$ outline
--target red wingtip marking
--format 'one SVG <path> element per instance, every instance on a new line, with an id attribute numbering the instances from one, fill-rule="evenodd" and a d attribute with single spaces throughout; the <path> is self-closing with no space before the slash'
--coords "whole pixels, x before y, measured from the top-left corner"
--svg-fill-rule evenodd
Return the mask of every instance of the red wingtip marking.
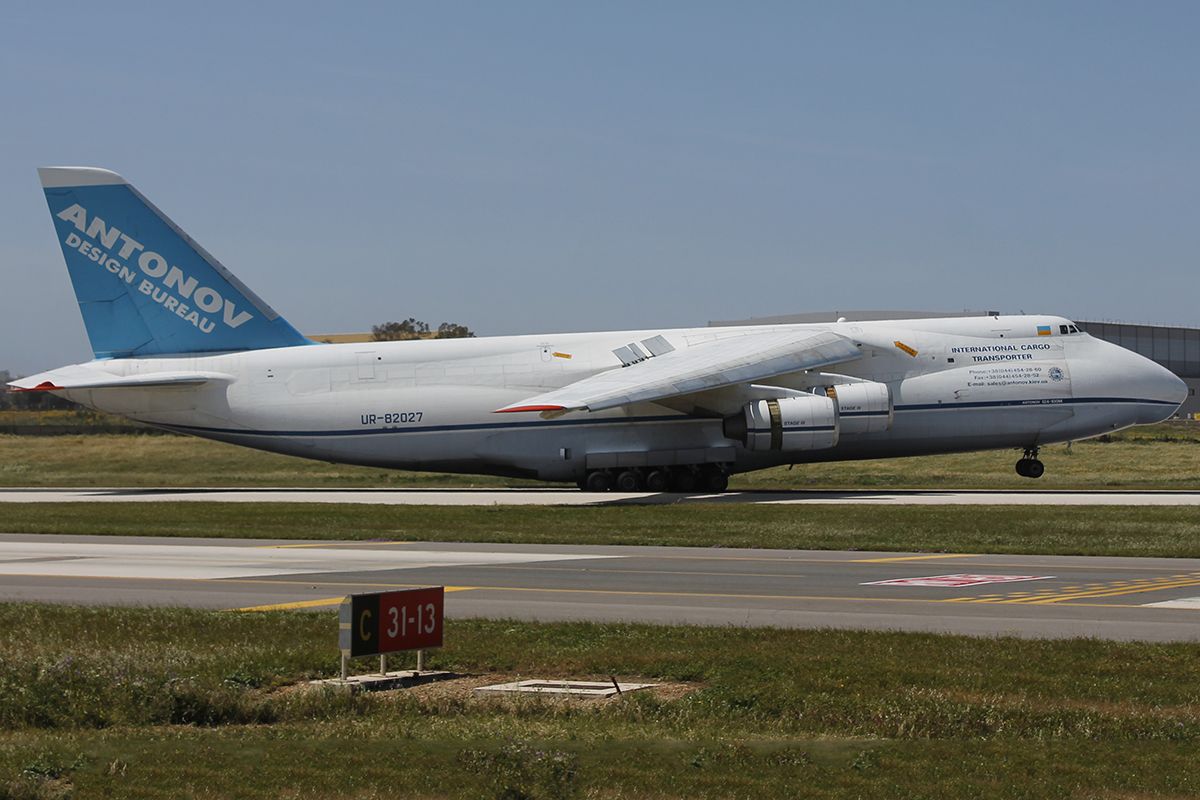
<path id="1" fill-rule="evenodd" d="M 536 412 L 564 410 L 565 407 L 556 405 L 530 405 L 528 406 L 523 406 L 500 409 L 493 413 Z"/>
<path id="2" fill-rule="evenodd" d="M 58 386 L 48 381 L 46 381 L 34 387 L 28 388 L 24 388 L 16 387 L 9 390 L 12 392 L 22 392 L 45 391 L 61 390 L 63 387 Z"/>

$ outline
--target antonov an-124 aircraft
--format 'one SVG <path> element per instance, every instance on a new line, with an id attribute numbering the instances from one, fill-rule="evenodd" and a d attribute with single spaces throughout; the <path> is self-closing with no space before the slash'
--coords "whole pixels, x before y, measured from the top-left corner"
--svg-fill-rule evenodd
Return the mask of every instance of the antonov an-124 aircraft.
<path id="1" fill-rule="evenodd" d="M 1024 451 L 1015 468 L 1025 478 L 1042 476 L 1039 447 L 1167 419 L 1186 398 L 1186 386 L 1174 374 L 1142 356 L 1082 333 L 1071 321 L 1051 314 L 627 331 L 320 345 L 302 335 L 121 176 L 99 168 L 53 167 L 38 170 L 95 358 L 10 383 L 18 391 L 49 391 L 89 407 L 173 431 L 311 459 L 400 469 L 489 474 L 574 482 L 589 491 L 723 491 L 731 474 L 776 465 L 1006 448 Z"/>

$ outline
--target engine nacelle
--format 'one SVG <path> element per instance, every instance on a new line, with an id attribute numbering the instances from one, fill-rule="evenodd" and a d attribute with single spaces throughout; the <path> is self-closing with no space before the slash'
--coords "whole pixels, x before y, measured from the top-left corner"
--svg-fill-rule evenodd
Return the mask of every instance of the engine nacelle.
<path id="1" fill-rule="evenodd" d="M 860 434 L 886 431 L 891 427 L 893 419 L 893 406 L 889 389 L 885 384 L 876 382 L 859 382 L 826 387 L 826 394 L 838 404 L 840 432 L 846 434 Z"/>
<path id="2" fill-rule="evenodd" d="M 755 401 L 746 405 L 742 414 L 725 419 L 725 436 L 741 440 L 749 451 L 800 451 L 833 448 L 838 442 L 838 411 L 835 402 L 829 396 L 807 395 Z"/>

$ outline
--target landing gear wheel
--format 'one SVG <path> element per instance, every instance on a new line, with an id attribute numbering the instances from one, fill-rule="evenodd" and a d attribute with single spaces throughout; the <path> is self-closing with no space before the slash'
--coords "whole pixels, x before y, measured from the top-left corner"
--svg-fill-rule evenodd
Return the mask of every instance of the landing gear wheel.
<path id="1" fill-rule="evenodd" d="M 585 490 L 592 492 L 605 492 L 610 491 L 613 487 L 613 479 L 610 473 L 602 470 L 597 470 L 588 474 L 585 483 Z"/>
<path id="2" fill-rule="evenodd" d="M 696 490 L 697 478 L 696 473 L 690 469 L 684 468 L 672 470 L 670 485 L 673 492 L 690 493 Z"/>
<path id="3" fill-rule="evenodd" d="M 715 468 L 706 471 L 703 477 L 703 485 L 706 490 L 712 493 L 720 493 L 725 491 L 728 487 L 728 476 L 724 471 Z"/>
<path id="4" fill-rule="evenodd" d="M 1018 461 L 1015 468 L 1018 475 L 1023 477 L 1035 479 L 1040 477 L 1044 474 L 1045 468 L 1044 464 L 1037 458 L 1038 454 L 1038 448 L 1034 447 L 1025 450 L 1024 456 Z"/>
<path id="5" fill-rule="evenodd" d="M 712 493 L 721 493 L 727 490 L 729 481 L 727 476 L 722 473 L 713 473 L 707 477 L 706 482 L 708 491 Z"/>
<path id="6" fill-rule="evenodd" d="M 645 487 L 647 491 L 659 493 L 667 490 L 669 483 L 669 474 L 664 470 L 657 469 L 650 472 L 645 479 Z"/>
<path id="7" fill-rule="evenodd" d="M 631 470 L 627 470 L 620 472 L 616 479 L 616 490 L 622 492 L 634 492 L 639 491 L 642 487 L 642 477 L 637 471 Z"/>

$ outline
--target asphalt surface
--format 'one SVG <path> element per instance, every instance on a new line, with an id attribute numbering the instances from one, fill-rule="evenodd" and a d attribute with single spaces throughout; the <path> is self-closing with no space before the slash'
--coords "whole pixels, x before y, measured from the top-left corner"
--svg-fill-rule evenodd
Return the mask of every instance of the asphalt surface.
<path id="1" fill-rule="evenodd" d="M 117 488 L 81 489 L 0 489 L 0 503 L 7 502 L 296 502 L 468 506 L 519 505 L 641 505 L 697 503 L 923 505 L 1059 505 L 1168 506 L 1200 506 L 1200 492 L 1174 491 L 966 491 L 750 491 L 715 494 L 644 493 L 591 493 L 570 489 L 285 489 L 187 488 Z"/>
<path id="2" fill-rule="evenodd" d="M 796 627 L 827 627 L 1049 637 L 1085 636 L 1125 640 L 1200 640 L 1200 559 L 885 553 L 644 547 L 558 546 L 447 543 L 331 542 L 0 534 L 0 599 L 53 601 L 86 604 L 180 605 L 219 609 L 334 608 L 347 593 L 445 584 L 448 617 L 488 616 L 535 620 L 591 620 Z"/>

